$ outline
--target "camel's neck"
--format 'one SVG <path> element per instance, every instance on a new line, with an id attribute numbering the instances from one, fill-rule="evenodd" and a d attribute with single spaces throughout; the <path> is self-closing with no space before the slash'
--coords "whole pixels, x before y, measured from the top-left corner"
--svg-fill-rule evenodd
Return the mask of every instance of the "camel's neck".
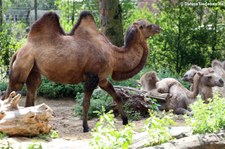
<path id="1" fill-rule="evenodd" d="M 122 47 L 114 47 L 113 56 L 114 61 L 112 78 L 115 80 L 119 81 L 120 80 L 124 80 L 132 77 L 136 74 L 143 68 L 147 58 L 148 54 L 148 50 L 147 43 L 145 42 L 141 42 L 138 44 L 132 44 L 132 46 Z"/>
<path id="2" fill-rule="evenodd" d="M 186 95 L 187 93 L 188 98 L 195 99 L 199 92 L 199 88 L 201 77 L 201 75 L 197 74 L 194 76 L 193 83 L 193 89 L 192 87 L 193 91 L 186 90 Z"/>

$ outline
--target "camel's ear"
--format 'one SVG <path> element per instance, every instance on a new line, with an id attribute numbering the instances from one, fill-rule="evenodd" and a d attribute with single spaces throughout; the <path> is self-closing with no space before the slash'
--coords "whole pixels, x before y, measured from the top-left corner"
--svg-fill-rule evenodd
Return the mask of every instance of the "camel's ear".
<path id="1" fill-rule="evenodd" d="M 210 73 L 214 73 L 214 69 L 210 67 L 209 70 Z"/>
<path id="2" fill-rule="evenodd" d="M 192 65 L 191 69 L 194 69 L 198 71 L 201 71 L 201 67 L 196 65 Z"/>
<path id="3" fill-rule="evenodd" d="M 200 76 L 203 76 L 203 73 L 202 72 L 198 72 L 196 73 Z"/>

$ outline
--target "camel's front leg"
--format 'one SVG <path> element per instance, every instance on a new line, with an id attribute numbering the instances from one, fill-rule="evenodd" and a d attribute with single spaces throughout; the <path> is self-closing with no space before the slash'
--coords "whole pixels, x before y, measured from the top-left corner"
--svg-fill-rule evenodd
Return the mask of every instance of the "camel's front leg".
<path id="1" fill-rule="evenodd" d="M 99 86 L 114 98 L 112 99 L 116 102 L 119 112 L 121 115 L 123 121 L 123 125 L 129 124 L 128 123 L 128 119 L 123 109 L 122 99 L 121 98 L 116 92 L 111 83 L 107 80 L 104 80 L 100 82 L 99 85 Z"/>
<path id="2" fill-rule="evenodd" d="M 89 131 L 88 122 L 87 124 L 88 117 L 88 113 L 90 102 L 91 96 L 94 90 L 97 86 L 99 82 L 99 80 L 98 76 L 92 73 L 87 73 L 86 76 L 88 78 L 87 80 L 84 84 L 84 90 L 83 107 L 83 132 L 87 132 Z"/>

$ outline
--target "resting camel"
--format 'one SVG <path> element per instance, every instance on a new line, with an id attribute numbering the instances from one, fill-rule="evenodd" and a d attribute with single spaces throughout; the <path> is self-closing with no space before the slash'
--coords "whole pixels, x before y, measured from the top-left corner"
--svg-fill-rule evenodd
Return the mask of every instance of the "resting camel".
<path id="1" fill-rule="evenodd" d="M 155 71 L 151 71 L 146 73 L 141 76 L 140 81 L 142 88 L 141 86 L 141 90 L 146 91 L 148 92 L 144 95 L 147 96 L 148 96 L 158 99 L 166 99 L 166 98 L 168 95 L 168 93 L 159 93 L 156 87 L 156 83 L 160 81 L 158 77 L 156 72 Z"/>
<path id="2" fill-rule="evenodd" d="M 222 79 L 213 69 L 214 68 L 203 68 L 199 70 L 194 70 L 192 65 L 190 70 L 187 71 L 184 75 L 183 80 L 187 82 L 192 83 L 193 77 L 195 76 L 196 72 L 201 72 L 203 75 L 200 82 L 199 89 L 199 94 L 200 94 L 202 99 L 206 101 L 208 98 L 212 98 L 213 96 L 213 92 L 212 88 L 216 86 L 221 87 L 224 85 L 224 81 Z"/>
<path id="3" fill-rule="evenodd" d="M 223 62 L 217 61 L 219 60 L 213 60 L 211 64 L 211 65 L 213 69 L 223 80 L 224 83 L 225 80 L 225 70 L 223 68 Z M 225 97 L 225 86 L 221 87 L 213 87 L 213 93 L 217 92 L 223 97 Z"/>
<path id="4" fill-rule="evenodd" d="M 167 94 L 166 98 L 165 96 L 166 102 L 165 106 L 162 106 L 161 109 L 164 110 L 174 110 L 172 111 L 176 114 L 184 114 L 191 115 L 190 111 L 188 111 L 188 108 L 189 104 L 190 104 L 197 100 L 195 99 L 198 94 L 198 89 L 200 80 L 202 76 L 203 75 L 199 72 L 197 73 L 193 79 L 194 84 L 193 89 L 193 91 L 190 91 L 183 86 L 180 82 L 173 78 L 165 78 L 161 80 L 156 80 L 152 78 L 158 78 L 156 72 L 152 71 L 147 73 L 140 79 L 143 80 L 147 80 L 147 79 L 151 82 L 146 83 L 145 81 L 145 87 L 143 88 L 151 88 L 150 93 L 153 91 L 155 92 L 155 91 L 159 94 L 163 95 Z M 147 78 L 147 76 L 152 76 L 149 78 Z M 153 86 L 155 87 L 150 87 Z"/>
<path id="5" fill-rule="evenodd" d="M 61 27 L 59 22 L 59 18 L 57 14 L 53 12 L 46 13 L 46 14 L 32 25 L 28 37 L 27 41 L 23 47 L 15 53 L 11 59 L 9 77 L 9 84 L 7 90 L 3 99 L 7 98 L 10 92 L 20 90 L 25 83 L 27 87 L 27 91 L 26 106 L 33 106 L 35 101 L 37 89 L 41 83 L 41 74 L 54 82 L 66 84 L 76 84 L 84 81 L 83 115 L 83 131 L 88 133 L 89 129 L 87 119 L 87 115 L 92 94 L 94 90 L 98 85 L 112 96 L 117 105 L 119 111 L 121 115 L 124 125 L 128 123 L 127 117 L 124 111 L 120 96 L 115 91 L 112 85 L 107 79 L 109 75 L 112 75 L 112 79 L 118 81 L 130 78 L 139 72 L 144 67 L 148 54 L 147 38 L 161 32 L 161 30 L 159 26 L 152 24 L 145 20 L 140 20 L 133 23 L 128 29 L 126 33 L 124 46 L 120 47 L 114 46 L 103 34 L 99 32 L 94 19 L 91 13 L 85 11 L 80 14 L 78 21 L 75 25 L 70 33 L 66 34 Z"/>

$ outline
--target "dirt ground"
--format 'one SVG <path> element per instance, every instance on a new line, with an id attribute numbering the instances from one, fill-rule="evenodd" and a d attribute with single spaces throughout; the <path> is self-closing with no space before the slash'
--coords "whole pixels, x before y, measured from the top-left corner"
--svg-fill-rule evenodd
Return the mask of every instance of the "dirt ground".
<path id="1" fill-rule="evenodd" d="M 83 133 L 82 122 L 82 120 L 74 115 L 73 109 L 75 105 L 75 100 L 71 98 L 67 98 L 51 99 L 43 97 L 38 97 L 36 101 L 36 105 L 43 103 L 47 104 L 53 111 L 53 117 L 50 122 L 54 130 L 58 131 L 59 135 L 59 139 L 53 139 L 52 141 L 48 142 L 44 142 L 44 144 L 41 140 L 42 147 L 47 148 L 55 148 L 59 149 L 67 147 L 68 149 L 73 148 L 89 148 L 88 141 L 91 137 L 91 133 Z M 12 144 L 13 148 L 20 148 L 30 143 L 35 139 L 22 137 L 18 137 L 16 138 L 10 138 L 6 140 L 5 141 L 5 142 L 9 142 Z M 132 122 L 136 125 L 135 126 L 134 131 L 138 132 L 142 132 L 144 124 L 146 119 L 143 118 L 142 120 Z M 88 120 L 88 122 L 90 129 L 94 128 L 95 125 L 98 120 L 97 118 L 93 118 L 95 119 Z M 118 122 L 116 124 L 117 128 L 122 126 L 122 122 L 120 118 L 120 117 L 117 118 Z M 179 118 L 176 120 L 180 126 L 184 123 L 182 118 Z M 25 98 L 26 97 L 22 97 L 21 101 L 20 106 L 24 106 Z M 0 146 L 1 148 L 1 144 L 0 142 Z"/>
<path id="2" fill-rule="evenodd" d="M 73 110 L 73 109 L 76 103 L 74 98 L 64 98 L 54 99 L 42 97 L 38 97 L 35 104 L 37 105 L 43 103 L 47 104 L 53 111 L 53 117 L 50 122 L 54 130 L 58 131 L 60 138 L 66 139 L 69 140 L 79 140 L 88 139 L 91 137 L 90 133 L 83 133 L 82 120 L 81 118 L 75 116 Z M 143 130 L 142 129 L 144 125 L 146 119 L 143 119 L 138 121 L 134 121 L 135 125 L 135 131 L 139 132 Z M 94 128 L 95 125 L 98 120 L 97 118 L 93 118 L 95 119 L 88 120 L 88 122 L 90 129 Z M 122 121 L 120 117 L 116 118 L 118 122 L 116 123 L 117 127 L 121 127 L 122 125 Z M 24 106 L 25 98 L 26 97 L 22 97 L 21 101 L 20 106 Z"/>

